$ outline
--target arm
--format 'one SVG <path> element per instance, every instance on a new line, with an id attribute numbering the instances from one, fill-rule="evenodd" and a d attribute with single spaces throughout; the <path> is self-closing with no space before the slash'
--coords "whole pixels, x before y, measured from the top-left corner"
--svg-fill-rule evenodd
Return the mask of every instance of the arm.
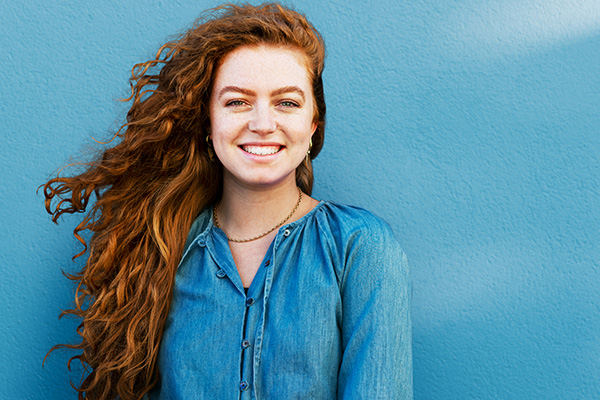
<path id="1" fill-rule="evenodd" d="M 410 316 L 411 286 L 406 258 L 388 226 L 378 223 L 375 229 L 362 230 L 354 234 L 347 246 L 344 275 L 341 286 L 343 314 L 342 324 L 343 356 L 338 379 L 338 399 L 413 399 L 412 374 L 412 340 Z"/>

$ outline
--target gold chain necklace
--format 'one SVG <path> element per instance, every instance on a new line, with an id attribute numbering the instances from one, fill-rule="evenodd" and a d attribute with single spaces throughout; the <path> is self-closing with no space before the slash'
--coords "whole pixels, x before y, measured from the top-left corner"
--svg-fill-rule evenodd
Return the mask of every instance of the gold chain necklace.
<path id="1" fill-rule="evenodd" d="M 227 239 L 232 242 L 241 243 L 253 241 L 263 237 L 285 224 L 292 216 L 297 210 L 301 202 L 302 198 L 302 190 L 298 187 L 299 196 L 296 204 L 292 211 L 280 222 L 275 226 L 269 230 L 259 235 L 249 239 L 235 239 L 230 237 L 226 235 Z M 217 215 L 217 208 L 219 204 L 218 200 L 213 208 L 213 217 L 215 226 L 222 229 L 219 223 Z"/>

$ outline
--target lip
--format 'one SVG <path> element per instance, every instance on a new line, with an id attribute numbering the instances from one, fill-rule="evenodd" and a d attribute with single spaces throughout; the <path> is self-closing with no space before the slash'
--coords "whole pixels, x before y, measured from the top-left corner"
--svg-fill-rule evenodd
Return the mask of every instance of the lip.
<path id="1" fill-rule="evenodd" d="M 272 146 L 270 147 L 275 146 L 284 147 L 281 143 L 275 142 L 247 142 L 240 144 L 239 147 L 244 146 Z"/>

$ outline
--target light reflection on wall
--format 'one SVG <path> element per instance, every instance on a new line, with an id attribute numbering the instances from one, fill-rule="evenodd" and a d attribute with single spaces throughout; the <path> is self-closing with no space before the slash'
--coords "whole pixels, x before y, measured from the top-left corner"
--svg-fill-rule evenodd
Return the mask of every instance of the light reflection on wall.
<path id="1" fill-rule="evenodd" d="M 509 0 L 500 2 L 493 1 L 464 3 L 447 14 L 437 28 L 447 40 L 445 44 L 459 56 L 475 52 L 478 56 L 491 57 L 519 53 L 526 53 L 537 49 L 583 38 L 600 32 L 600 1 L 596 0 Z"/>

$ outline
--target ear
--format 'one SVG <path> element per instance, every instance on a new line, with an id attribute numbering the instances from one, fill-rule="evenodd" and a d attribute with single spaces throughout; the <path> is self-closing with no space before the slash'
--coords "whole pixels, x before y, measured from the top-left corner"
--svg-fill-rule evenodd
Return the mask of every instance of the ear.
<path id="1" fill-rule="evenodd" d="M 311 126 L 311 138 L 312 136 L 316 132 L 317 126 L 318 128 L 318 124 L 317 122 L 313 122 Z"/>

